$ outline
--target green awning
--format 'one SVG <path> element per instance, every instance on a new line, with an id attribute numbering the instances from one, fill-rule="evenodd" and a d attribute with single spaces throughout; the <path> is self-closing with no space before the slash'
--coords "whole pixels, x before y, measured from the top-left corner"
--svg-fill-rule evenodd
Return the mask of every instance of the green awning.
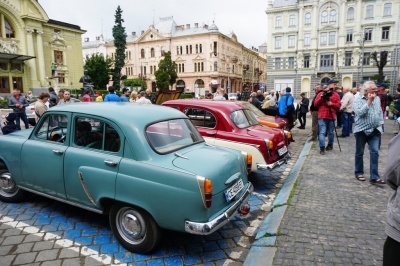
<path id="1" fill-rule="evenodd" d="M 25 55 L 16 54 L 0 53 L 0 60 L 10 61 L 14 61 L 21 62 L 34 58 L 35 58 L 35 56 L 31 56 Z"/>

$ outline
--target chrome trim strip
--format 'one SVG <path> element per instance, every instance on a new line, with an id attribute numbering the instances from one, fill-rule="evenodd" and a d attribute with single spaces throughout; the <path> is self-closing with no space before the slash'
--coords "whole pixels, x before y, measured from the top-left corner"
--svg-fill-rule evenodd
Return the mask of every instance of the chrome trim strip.
<path id="1" fill-rule="evenodd" d="M 257 164 L 257 170 L 262 171 L 267 170 L 271 170 L 287 162 L 291 157 L 290 152 L 288 152 L 285 156 L 285 157 L 271 164 Z"/>
<path id="2" fill-rule="evenodd" d="M 174 155 L 181 158 L 186 159 L 188 160 L 189 158 L 182 155 L 176 152 L 175 151 Z"/>
<path id="3" fill-rule="evenodd" d="M 88 198 L 91 202 L 94 205 L 98 208 L 97 204 L 96 203 L 90 193 L 87 187 L 83 178 L 83 174 L 80 172 L 78 172 L 79 179 L 83 188 L 84 191 Z"/>
<path id="4" fill-rule="evenodd" d="M 71 202 L 70 201 L 55 197 L 47 194 L 30 189 L 22 186 L 17 186 L 20 188 L 29 192 L 55 200 L 64 203 L 77 207 L 91 211 L 96 213 L 103 214 L 103 210 L 96 209 L 75 203 Z"/>
<path id="5" fill-rule="evenodd" d="M 237 202 L 236 202 L 228 209 L 223 213 L 211 221 L 205 223 L 201 223 L 189 221 L 185 221 L 185 231 L 188 233 L 200 235 L 208 235 L 216 231 L 223 226 L 229 222 L 235 214 L 237 214 L 239 208 L 243 205 L 247 203 L 254 189 L 254 188 L 251 182 L 248 182 L 248 186 L 247 186 L 246 190 Z"/>
<path id="6" fill-rule="evenodd" d="M 205 191 L 204 184 L 205 178 L 201 176 L 196 176 L 196 177 L 198 184 L 199 188 L 203 203 L 205 208 L 208 209 L 206 204 L 205 195 Z"/>

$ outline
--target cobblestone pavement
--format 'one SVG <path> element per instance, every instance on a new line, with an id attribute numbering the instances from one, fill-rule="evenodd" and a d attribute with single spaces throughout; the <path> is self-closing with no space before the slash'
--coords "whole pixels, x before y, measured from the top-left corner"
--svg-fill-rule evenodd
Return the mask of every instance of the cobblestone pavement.
<path id="1" fill-rule="evenodd" d="M 293 130 L 296 142 L 291 144 L 289 148 L 292 154 L 292 160 L 286 165 L 281 166 L 270 173 L 251 175 L 249 180 L 255 185 L 255 190 L 250 199 L 251 213 L 243 219 L 239 215 L 220 230 L 209 236 L 198 236 L 169 231 L 163 232 L 162 240 L 156 251 L 147 255 L 134 254 L 125 250 L 117 241 L 110 229 L 107 217 L 99 215 L 45 198 L 33 194 L 26 202 L 18 204 L 0 203 L 0 265 L 21 265 L 25 264 L 34 265 L 125 265 L 200 265 L 242 265 L 248 253 L 255 236 L 257 228 L 269 213 L 271 204 L 302 149 L 306 136 L 304 131 L 297 135 L 298 129 Z M 170 208 L 172 216 L 174 208 Z"/>
<path id="2" fill-rule="evenodd" d="M 339 138 L 342 151 L 340 153 L 336 138 L 333 151 L 329 151 L 320 156 L 318 142 L 313 145 L 300 173 L 291 202 L 284 216 L 277 239 L 277 252 L 274 259 L 274 265 L 382 265 L 383 246 L 386 236 L 384 231 L 386 218 L 386 207 L 388 198 L 392 191 L 387 185 L 372 185 L 368 182 L 369 178 L 369 153 L 367 144 L 364 156 L 365 176 L 368 180 L 364 182 L 356 180 L 354 176 L 354 164 L 355 142 L 354 135 L 347 138 Z M 386 120 L 386 131 L 382 138 L 379 165 L 379 172 L 382 176 L 387 156 L 387 144 L 393 136 L 394 127 L 393 120 Z M 341 130 L 337 129 L 340 135 Z"/>

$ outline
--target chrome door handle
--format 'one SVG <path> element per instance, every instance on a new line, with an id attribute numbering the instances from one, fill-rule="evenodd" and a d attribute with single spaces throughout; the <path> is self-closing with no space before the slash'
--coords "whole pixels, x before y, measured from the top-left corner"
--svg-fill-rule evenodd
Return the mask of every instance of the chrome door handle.
<path id="1" fill-rule="evenodd" d="M 118 163 L 108 160 L 103 161 L 105 162 L 105 164 L 112 166 L 116 166 L 117 164 Z"/>
<path id="2" fill-rule="evenodd" d="M 58 155 L 62 155 L 64 152 L 65 151 L 59 150 L 52 150 L 53 152 L 54 153 Z"/>

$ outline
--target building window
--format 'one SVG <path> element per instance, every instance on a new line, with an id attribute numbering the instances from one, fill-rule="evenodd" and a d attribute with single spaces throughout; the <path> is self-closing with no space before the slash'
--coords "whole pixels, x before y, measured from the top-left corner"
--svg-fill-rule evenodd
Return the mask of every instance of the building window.
<path id="1" fill-rule="evenodd" d="M 282 17 L 281 16 L 277 16 L 275 20 L 275 27 L 277 28 L 281 27 Z"/>
<path id="2" fill-rule="evenodd" d="M 163 45 L 161 48 L 161 56 L 163 57 L 165 54 L 165 49 Z"/>
<path id="3" fill-rule="evenodd" d="M 331 10 L 330 12 L 330 16 L 329 21 L 331 22 L 335 22 L 336 21 L 336 17 L 337 13 L 336 10 Z"/>
<path id="4" fill-rule="evenodd" d="M 141 49 L 141 58 L 145 58 L 145 50 L 143 49 Z"/>
<path id="5" fill-rule="evenodd" d="M 215 61 L 214 64 L 214 71 L 217 71 L 217 61 Z"/>
<path id="6" fill-rule="evenodd" d="M 392 5 L 391 3 L 385 3 L 384 6 L 384 10 L 383 15 L 385 16 L 389 16 L 391 15 L 391 11 Z"/>
<path id="7" fill-rule="evenodd" d="M 329 32 L 329 45 L 334 45 L 336 40 L 336 32 Z"/>
<path id="8" fill-rule="evenodd" d="M 305 16 L 305 25 L 310 25 L 311 23 L 311 13 L 306 13 Z"/>
<path id="9" fill-rule="evenodd" d="M 55 50 L 54 52 L 54 56 L 55 64 L 59 65 L 63 65 L 63 51 L 59 51 Z"/>
<path id="10" fill-rule="evenodd" d="M 311 34 L 309 33 L 305 33 L 304 36 L 304 46 L 310 46 L 311 44 L 310 37 L 311 39 Z"/>
<path id="11" fill-rule="evenodd" d="M 183 50 L 181 45 L 179 48 L 179 54 L 183 55 L 181 54 L 183 54 Z"/>
<path id="12" fill-rule="evenodd" d="M 390 27 L 388 26 L 384 27 L 382 27 L 382 40 L 389 40 Z"/>
<path id="13" fill-rule="evenodd" d="M 10 23 L 9 23 L 7 19 L 4 18 L 5 32 L 5 37 L 8 38 L 15 38 L 15 32 L 12 27 Z"/>
<path id="14" fill-rule="evenodd" d="M 321 15 L 321 22 L 324 23 L 324 22 L 328 22 L 328 13 L 326 10 L 322 12 Z"/>
<path id="15" fill-rule="evenodd" d="M 57 73 L 58 77 L 58 82 L 61 84 L 65 84 L 65 73 Z"/>
<path id="16" fill-rule="evenodd" d="M 295 67 L 294 63 L 295 65 L 294 57 L 289 57 L 288 60 L 289 69 L 294 69 Z"/>
<path id="17" fill-rule="evenodd" d="M 322 54 L 320 57 L 320 67 L 323 68 L 332 68 L 333 66 L 334 58 L 334 54 Z"/>
<path id="18" fill-rule="evenodd" d="M 370 65 L 370 52 L 365 52 L 363 55 L 363 65 Z"/>
<path id="19" fill-rule="evenodd" d="M 155 57 L 155 49 L 153 48 L 151 48 L 151 57 Z"/>
<path id="20" fill-rule="evenodd" d="M 366 30 L 365 28 L 364 40 L 367 41 L 371 41 L 372 39 L 372 28 L 367 28 Z"/>
<path id="21" fill-rule="evenodd" d="M 349 7 L 347 11 L 347 21 L 353 21 L 354 19 L 354 9 L 353 7 Z"/>
<path id="22" fill-rule="evenodd" d="M 368 5 L 366 8 L 366 18 L 372 18 L 373 16 L 374 11 L 373 9 L 373 5 Z"/>
<path id="23" fill-rule="evenodd" d="M 290 15 L 289 20 L 289 26 L 295 26 L 295 15 Z"/>
<path id="24" fill-rule="evenodd" d="M 289 35 L 288 38 L 288 47 L 294 47 L 295 45 L 295 36 L 293 35 Z"/>
<path id="25" fill-rule="evenodd" d="M 351 51 L 349 52 L 345 52 L 345 66 L 351 66 L 352 62 L 352 53 Z"/>
<path id="26" fill-rule="evenodd" d="M 281 58 L 275 58 L 275 69 L 281 69 Z"/>
<path id="27" fill-rule="evenodd" d="M 204 72 L 204 62 L 201 62 L 201 71 Z"/>
<path id="28" fill-rule="evenodd" d="M 190 46 L 186 45 L 186 54 L 189 54 L 189 47 Z"/>
<path id="29" fill-rule="evenodd" d="M 194 63 L 194 72 L 197 72 L 197 63 Z"/>
<path id="30" fill-rule="evenodd" d="M 326 45 L 327 43 L 327 33 L 325 32 L 321 32 L 320 37 L 320 44 L 322 45 Z"/>
<path id="31" fill-rule="evenodd" d="M 275 36 L 275 49 L 280 49 L 281 47 L 281 43 L 282 37 L 281 36 L 277 36 L 276 38 Z"/>
<path id="32" fill-rule="evenodd" d="M 199 47 L 199 53 L 202 53 L 202 44 L 200 44 Z"/>
<path id="33" fill-rule="evenodd" d="M 347 31 L 346 29 L 346 42 L 353 42 L 353 31 L 352 29 L 348 29 Z"/>
<path id="34" fill-rule="evenodd" d="M 179 46 L 177 46 L 177 55 L 179 55 Z"/>
<path id="35" fill-rule="evenodd" d="M 310 55 L 304 55 L 304 68 L 309 68 L 310 66 Z"/>
<path id="36" fill-rule="evenodd" d="M 196 55 L 198 52 L 198 45 L 197 43 L 195 47 L 196 51 Z"/>

